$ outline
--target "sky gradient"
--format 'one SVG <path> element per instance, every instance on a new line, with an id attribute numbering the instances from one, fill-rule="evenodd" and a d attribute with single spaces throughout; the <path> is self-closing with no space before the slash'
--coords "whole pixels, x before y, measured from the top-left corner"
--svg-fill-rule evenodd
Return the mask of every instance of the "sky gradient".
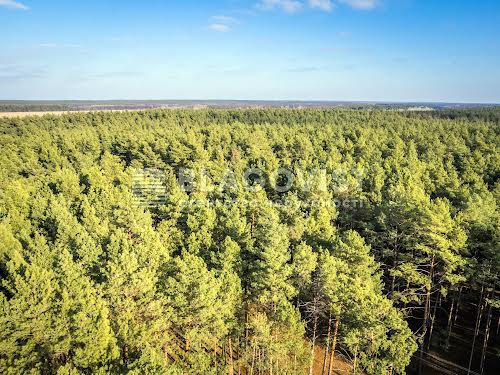
<path id="1" fill-rule="evenodd" d="M 0 99 L 58 100 L 63 99 L 209 99 L 423 101 L 500 103 L 500 0 L 334 0 L 174 1 L 167 0 L 123 1 L 72 1 L 0 0 Z"/>

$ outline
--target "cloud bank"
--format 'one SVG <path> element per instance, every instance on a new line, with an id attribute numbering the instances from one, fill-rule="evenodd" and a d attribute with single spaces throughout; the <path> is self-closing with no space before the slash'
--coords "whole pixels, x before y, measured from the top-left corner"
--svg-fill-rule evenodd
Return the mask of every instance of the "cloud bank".
<path id="1" fill-rule="evenodd" d="M 232 29 L 227 24 L 217 23 L 213 23 L 208 26 L 210 30 L 218 32 L 228 32 Z"/>
<path id="2" fill-rule="evenodd" d="M 355 9 L 368 10 L 375 8 L 378 4 L 380 0 L 338 0 L 340 4 L 341 3 L 347 5 Z"/>
<path id="3" fill-rule="evenodd" d="M 326 12 L 331 12 L 334 8 L 336 4 L 349 6 L 354 9 L 363 10 L 369 10 L 374 8 L 379 4 L 381 0 L 306 0 L 261 0 L 257 3 L 256 8 L 264 11 L 277 10 L 281 10 L 287 13 L 295 13 L 307 7 L 311 9 L 315 9 Z"/>
<path id="4" fill-rule="evenodd" d="M 314 9 L 314 8 L 327 12 L 333 11 L 332 10 L 334 6 L 331 1 L 332 0 L 309 0 L 309 6 Z"/>
<path id="5" fill-rule="evenodd" d="M 31 9 L 27 6 L 21 3 L 14 0 L 0 0 L 0 7 L 4 7 L 10 9 L 24 10 L 28 10 Z"/>
<path id="6" fill-rule="evenodd" d="M 210 30 L 218 32 L 227 32 L 231 31 L 233 26 L 236 24 L 238 24 L 238 20 L 233 17 L 228 16 L 224 15 L 216 15 L 211 17 L 212 22 L 208 27 Z"/>
<path id="7" fill-rule="evenodd" d="M 288 13 L 293 13 L 297 12 L 302 9 L 303 5 L 301 1 L 295 0 L 262 0 L 257 4 L 257 8 L 263 10 L 271 10 L 278 9 L 284 11 Z"/>

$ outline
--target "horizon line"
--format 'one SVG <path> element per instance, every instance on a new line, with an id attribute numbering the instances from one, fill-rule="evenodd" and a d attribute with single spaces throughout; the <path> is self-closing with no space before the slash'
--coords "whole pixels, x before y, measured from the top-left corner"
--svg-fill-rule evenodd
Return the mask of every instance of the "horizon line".
<path id="1" fill-rule="evenodd" d="M 464 104 L 487 105 L 500 105 L 500 102 L 465 101 L 425 100 L 353 100 L 329 99 L 0 99 L 0 103 L 11 102 L 43 102 L 47 103 L 54 102 L 244 102 L 293 103 L 348 103 L 371 104 Z"/>

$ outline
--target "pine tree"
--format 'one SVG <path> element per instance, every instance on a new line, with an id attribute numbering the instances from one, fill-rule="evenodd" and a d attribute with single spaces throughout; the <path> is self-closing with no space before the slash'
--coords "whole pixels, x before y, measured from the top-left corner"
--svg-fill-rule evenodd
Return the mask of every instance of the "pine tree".
<path id="1" fill-rule="evenodd" d="M 2 327 L 6 327 L 1 336 L 1 366 L 6 373 L 29 372 L 34 369 L 50 372 L 56 370 L 62 373 L 70 371 L 103 373 L 114 368 L 114 361 L 119 355 L 109 318 L 109 311 L 103 298 L 87 277 L 83 273 L 83 269 L 73 261 L 68 251 L 63 251 L 55 260 L 55 270 L 48 270 L 35 264 L 29 264 L 15 272 L 12 276 L 14 281 L 13 289 L 14 297 L 8 299 L 2 294 Z"/>

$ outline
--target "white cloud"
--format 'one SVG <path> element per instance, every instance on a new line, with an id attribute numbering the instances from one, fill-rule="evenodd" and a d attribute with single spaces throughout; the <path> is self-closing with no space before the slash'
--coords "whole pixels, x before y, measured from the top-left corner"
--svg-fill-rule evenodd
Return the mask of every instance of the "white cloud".
<path id="1" fill-rule="evenodd" d="M 375 8 L 379 3 L 379 0 L 338 0 L 339 2 L 347 5 L 353 8 L 358 9 L 367 10 Z"/>
<path id="2" fill-rule="evenodd" d="M 42 43 L 35 46 L 37 48 L 57 48 L 58 46 L 57 44 L 53 43 Z"/>
<path id="3" fill-rule="evenodd" d="M 229 32 L 231 29 L 228 25 L 220 23 L 214 23 L 209 25 L 209 29 L 213 31 L 220 32 Z"/>
<path id="4" fill-rule="evenodd" d="M 222 15 L 216 15 L 211 17 L 213 20 L 219 23 L 226 24 L 230 24 L 237 23 L 237 20 L 233 17 Z"/>
<path id="5" fill-rule="evenodd" d="M 294 13 L 302 9 L 303 3 L 297 0 L 261 0 L 257 5 L 258 9 L 267 10 L 280 9 L 288 13 Z"/>
<path id="6" fill-rule="evenodd" d="M 41 43 L 34 46 L 35 48 L 46 49 L 54 49 L 59 48 L 57 49 L 74 48 L 81 48 L 81 46 L 77 44 L 66 44 L 48 43 Z"/>
<path id="7" fill-rule="evenodd" d="M 236 24 L 238 24 L 238 20 L 233 17 L 222 15 L 217 15 L 210 17 L 212 21 L 212 22 L 208 27 L 210 30 L 218 32 L 228 32 L 232 30 L 232 26 Z"/>
<path id="8" fill-rule="evenodd" d="M 29 10 L 29 7 L 21 3 L 14 0 L 0 0 L 0 7 L 5 7 L 10 9 Z"/>
<path id="9" fill-rule="evenodd" d="M 331 0 L 309 0 L 309 6 L 312 8 L 320 9 L 320 10 L 328 12 L 332 11 L 334 6 L 333 5 Z"/>
<path id="10" fill-rule="evenodd" d="M 315 9 L 326 12 L 330 12 L 334 9 L 336 4 L 343 4 L 355 9 L 364 10 L 374 9 L 383 0 L 261 0 L 256 5 L 257 9 L 268 11 L 275 9 L 279 9 L 289 13 L 295 13 L 301 10 L 306 6 L 312 9 Z"/>

